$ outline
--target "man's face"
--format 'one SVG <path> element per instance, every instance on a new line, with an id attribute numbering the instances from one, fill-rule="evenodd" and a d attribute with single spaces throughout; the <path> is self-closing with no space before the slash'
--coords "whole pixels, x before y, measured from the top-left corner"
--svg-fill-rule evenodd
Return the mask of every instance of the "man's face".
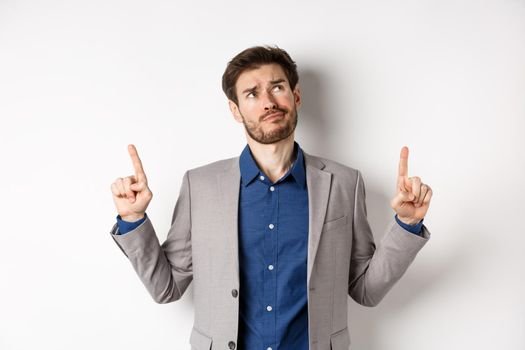
<path id="1" fill-rule="evenodd" d="M 233 101 L 229 100 L 229 106 L 236 120 L 243 123 L 249 136 L 256 141 L 263 144 L 272 144 L 284 139 L 293 133 L 297 124 L 298 115 L 297 110 L 300 105 L 300 92 L 298 83 L 293 92 L 281 66 L 277 64 L 267 64 L 255 69 L 247 70 L 240 74 L 235 87 L 238 100 L 238 107 Z"/>

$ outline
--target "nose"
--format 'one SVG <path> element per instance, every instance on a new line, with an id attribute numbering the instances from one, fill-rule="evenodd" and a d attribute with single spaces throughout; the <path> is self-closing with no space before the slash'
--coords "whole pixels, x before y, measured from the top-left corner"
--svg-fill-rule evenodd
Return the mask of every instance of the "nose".
<path id="1" fill-rule="evenodd" d="M 267 92 L 262 95 L 264 95 L 263 99 L 264 109 L 267 110 L 273 110 L 277 108 L 277 104 L 275 101 L 274 96 L 270 93 Z"/>

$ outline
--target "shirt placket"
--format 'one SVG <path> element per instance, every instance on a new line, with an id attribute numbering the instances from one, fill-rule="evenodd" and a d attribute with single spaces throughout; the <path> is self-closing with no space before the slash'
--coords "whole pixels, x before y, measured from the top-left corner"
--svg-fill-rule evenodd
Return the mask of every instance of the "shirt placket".
<path id="1" fill-rule="evenodd" d="M 279 222 L 278 218 L 279 208 L 279 193 L 277 184 L 271 184 L 269 180 L 263 176 L 262 182 L 266 188 L 267 194 L 267 205 L 265 218 L 268 218 L 264 232 L 264 249 L 264 286 L 263 299 L 265 303 L 265 307 L 263 321 L 263 329 L 266 330 L 263 340 L 265 350 L 275 350 L 277 327 L 276 313 L 277 297 L 276 293 L 277 289 L 277 276 L 276 272 L 277 264 L 277 244 L 279 228 Z"/>

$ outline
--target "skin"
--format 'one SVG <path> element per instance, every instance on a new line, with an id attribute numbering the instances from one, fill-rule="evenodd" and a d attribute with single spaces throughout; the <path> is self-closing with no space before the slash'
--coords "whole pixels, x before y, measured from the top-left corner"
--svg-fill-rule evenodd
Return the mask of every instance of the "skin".
<path id="1" fill-rule="evenodd" d="M 412 177 L 408 177 L 408 160 L 409 150 L 406 146 L 401 149 L 396 190 L 396 196 L 391 200 L 390 205 L 397 214 L 399 219 L 403 222 L 412 225 L 417 223 L 424 218 L 429 208 L 431 198 L 433 193 L 431 188 L 426 184 L 422 183 L 421 178 L 416 176 Z"/>
<path id="2" fill-rule="evenodd" d="M 111 186 L 114 201 L 117 211 L 123 220 L 133 222 L 143 218 L 147 207 L 153 196 L 153 195 L 148 186 L 147 178 L 137 151 L 134 145 L 130 144 L 128 147 L 128 151 L 132 161 L 135 172 L 135 175 L 132 175 L 125 178 L 117 178 Z"/>
<path id="3" fill-rule="evenodd" d="M 254 159 L 259 167 L 273 183 L 281 178 L 287 171 L 292 162 L 295 130 L 298 117 L 298 109 L 301 104 L 301 97 L 299 84 L 292 90 L 285 74 L 281 66 L 277 64 L 260 65 L 260 67 L 242 72 L 238 77 L 235 88 L 239 105 L 231 100 L 228 101 L 230 109 L 235 120 L 244 125 L 246 138 Z M 267 120 L 263 119 L 274 112 L 282 112 L 282 117 Z"/>
<path id="4" fill-rule="evenodd" d="M 256 163 L 273 183 L 285 175 L 292 163 L 295 130 L 298 117 L 298 110 L 301 104 L 301 92 L 298 84 L 292 90 L 281 66 L 277 64 L 265 64 L 257 68 L 244 71 L 239 75 L 235 88 L 239 103 L 228 100 L 229 107 L 235 120 L 243 124 L 247 141 Z M 408 146 L 401 149 L 395 197 L 391 200 L 390 204 L 402 222 L 412 225 L 418 223 L 427 213 L 432 195 L 432 189 L 418 177 L 408 177 Z M 131 222 L 142 219 L 153 195 L 147 184 L 147 178 L 137 151 L 134 145 L 130 144 L 128 150 L 136 174 L 123 178 L 117 178 L 111 186 L 114 202 L 118 212 L 123 220 Z M 264 118 L 276 112 L 281 114 L 269 120 Z"/>

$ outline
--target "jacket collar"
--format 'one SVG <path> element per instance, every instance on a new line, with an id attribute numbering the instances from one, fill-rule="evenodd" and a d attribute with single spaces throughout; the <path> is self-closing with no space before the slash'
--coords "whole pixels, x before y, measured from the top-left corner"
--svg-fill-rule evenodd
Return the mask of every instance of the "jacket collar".
<path id="1" fill-rule="evenodd" d="M 248 143 L 243 150 L 239 158 L 239 165 L 241 177 L 241 184 L 245 187 L 249 185 L 257 176 L 264 174 L 260 169 L 254 159 Z M 306 180 L 304 158 L 302 149 L 296 141 L 294 141 L 294 161 L 291 168 L 289 170 L 279 181 L 285 180 L 287 176 L 291 175 L 296 182 L 304 189 L 306 186 Z"/>

